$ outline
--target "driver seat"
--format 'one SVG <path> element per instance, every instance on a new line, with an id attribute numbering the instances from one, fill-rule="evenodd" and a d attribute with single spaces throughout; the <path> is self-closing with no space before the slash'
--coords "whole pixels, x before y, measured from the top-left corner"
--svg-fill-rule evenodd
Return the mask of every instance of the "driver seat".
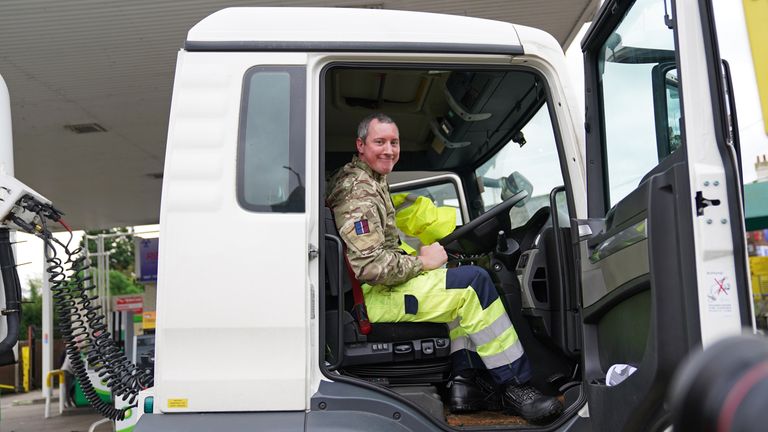
<path id="1" fill-rule="evenodd" d="M 337 230 L 331 209 L 324 207 L 325 247 L 326 348 L 326 360 L 331 370 L 339 369 L 348 374 L 383 384 L 416 384 L 445 382 L 449 379 L 450 365 L 450 342 L 447 325 L 440 323 L 372 323 L 372 331 L 367 335 L 362 334 L 357 323 L 350 312 L 353 304 L 351 292 L 352 285 L 345 267 L 344 244 Z"/>

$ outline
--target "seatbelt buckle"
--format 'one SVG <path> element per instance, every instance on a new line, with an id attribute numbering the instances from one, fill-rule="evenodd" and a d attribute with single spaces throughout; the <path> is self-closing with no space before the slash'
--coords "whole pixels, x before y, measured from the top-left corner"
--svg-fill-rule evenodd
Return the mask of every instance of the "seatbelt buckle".
<path id="1" fill-rule="evenodd" d="M 360 332 L 364 335 L 368 335 L 371 331 L 372 327 L 367 314 L 367 310 L 365 304 L 362 303 L 353 305 L 352 311 L 353 315 L 357 321 Z"/>

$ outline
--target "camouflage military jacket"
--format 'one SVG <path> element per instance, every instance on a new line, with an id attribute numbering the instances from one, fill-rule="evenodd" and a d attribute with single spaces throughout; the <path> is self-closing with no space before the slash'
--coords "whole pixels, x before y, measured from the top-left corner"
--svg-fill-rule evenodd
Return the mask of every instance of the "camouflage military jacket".
<path id="1" fill-rule="evenodd" d="M 375 172 L 366 164 L 356 156 L 331 179 L 326 201 L 333 211 L 336 225 L 342 238 L 347 246 L 347 254 L 350 264 L 359 280 L 370 284 L 391 286 L 403 283 L 421 272 L 422 268 L 421 261 L 416 257 L 404 254 L 399 247 L 400 241 L 395 222 L 395 210 L 390 197 L 386 177 Z"/>

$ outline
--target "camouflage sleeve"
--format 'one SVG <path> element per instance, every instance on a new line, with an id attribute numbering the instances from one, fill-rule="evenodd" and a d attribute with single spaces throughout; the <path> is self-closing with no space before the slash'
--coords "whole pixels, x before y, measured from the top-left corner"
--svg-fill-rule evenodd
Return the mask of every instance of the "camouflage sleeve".
<path id="1" fill-rule="evenodd" d="M 337 206 L 334 210 L 335 221 L 341 236 L 347 246 L 347 254 L 350 264 L 358 279 L 362 282 L 391 286 L 405 282 L 420 273 L 423 265 L 418 258 L 401 253 L 399 249 L 392 249 L 385 246 L 384 225 L 376 206 L 370 199 L 348 199 Z"/>

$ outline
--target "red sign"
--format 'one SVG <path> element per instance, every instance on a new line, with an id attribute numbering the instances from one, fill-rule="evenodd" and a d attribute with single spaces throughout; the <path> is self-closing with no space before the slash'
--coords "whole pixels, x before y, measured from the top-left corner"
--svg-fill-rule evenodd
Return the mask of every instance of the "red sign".
<path id="1" fill-rule="evenodd" d="M 143 307 L 143 296 L 139 295 L 127 295 L 125 296 L 117 296 L 113 297 L 115 301 L 114 311 L 126 312 L 142 313 Z"/>

